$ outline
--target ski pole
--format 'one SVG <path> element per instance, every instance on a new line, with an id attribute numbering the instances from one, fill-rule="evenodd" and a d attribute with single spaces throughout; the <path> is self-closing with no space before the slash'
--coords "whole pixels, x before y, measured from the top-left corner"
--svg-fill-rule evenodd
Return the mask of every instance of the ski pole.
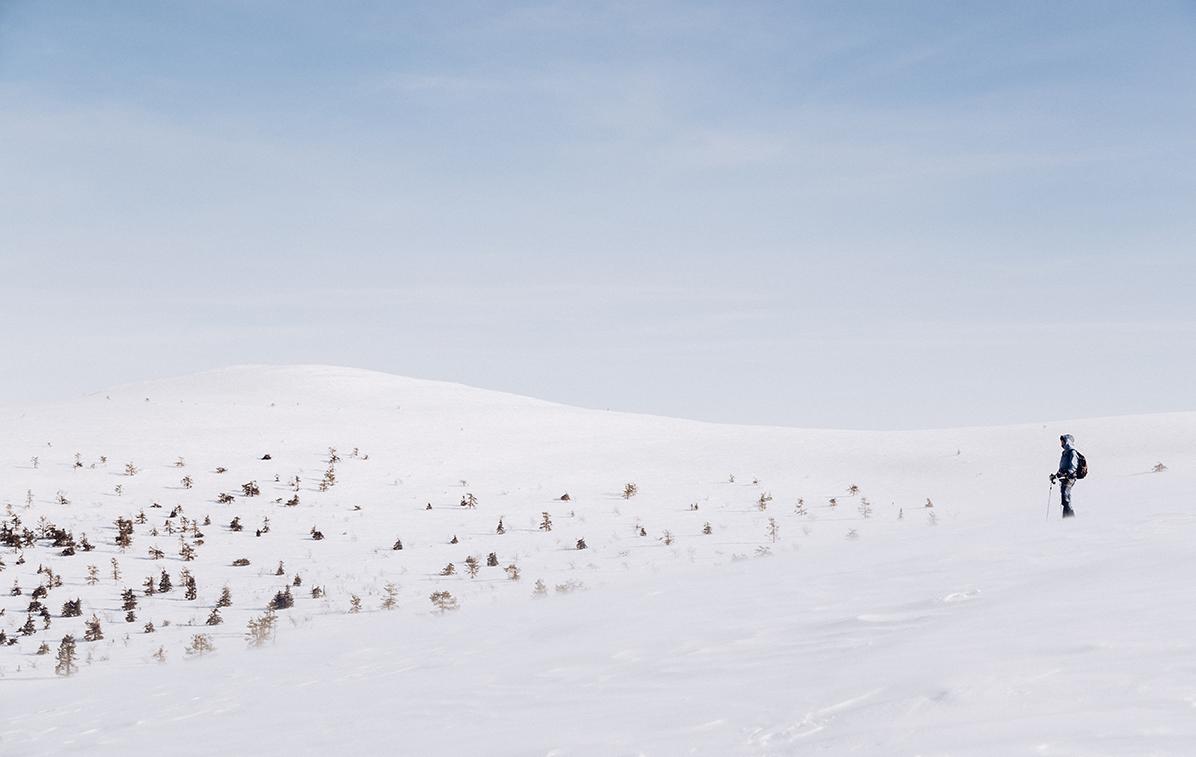
<path id="1" fill-rule="evenodd" d="M 1049 489 L 1048 494 L 1046 510 L 1046 519 L 1049 523 L 1049 515 L 1051 498 L 1053 494 L 1053 489 L 1054 483 L 1052 482 Z"/>

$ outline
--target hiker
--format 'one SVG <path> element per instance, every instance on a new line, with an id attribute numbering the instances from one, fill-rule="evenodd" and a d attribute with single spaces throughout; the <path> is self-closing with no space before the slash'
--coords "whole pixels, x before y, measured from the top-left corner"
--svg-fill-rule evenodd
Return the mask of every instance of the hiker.
<path id="1" fill-rule="evenodd" d="M 1075 481 L 1077 480 L 1080 466 L 1080 455 L 1074 447 L 1074 437 L 1069 434 L 1060 435 L 1060 442 L 1063 450 L 1060 461 L 1058 471 L 1050 476 L 1052 483 L 1059 483 L 1061 492 L 1062 518 L 1074 517 L 1075 514 L 1071 507 L 1071 491 Z"/>

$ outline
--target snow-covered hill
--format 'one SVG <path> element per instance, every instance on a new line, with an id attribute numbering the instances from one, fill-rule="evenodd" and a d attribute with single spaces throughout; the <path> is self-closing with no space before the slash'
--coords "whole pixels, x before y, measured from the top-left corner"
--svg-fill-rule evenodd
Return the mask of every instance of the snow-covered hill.
<path id="1" fill-rule="evenodd" d="M 118 388 L 60 405 L 0 409 L 0 502 L 21 546 L 2 549 L 1 598 L 0 630 L 17 643 L 0 647 L 0 753 L 205 753 L 598 754 L 1190 754 L 1196 741 L 1196 657 L 1189 636 L 1196 469 L 1196 413 L 926 432 L 848 432 L 720 425 L 581 409 L 460 386 L 347 369 L 305 366 L 236 368 Z M 1063 432 L 1074 433 L 1094 472 L 1075 489 L 1077 520 L 1062 523 L 1045 498 Z M 245 629 L 288 586 L 295 606 L 279 611 L 269 643 L 250 649 Z M 78 673 L 55 676 L 55 655 L 65 634 L 78 638 Z M 70 534 L 76 555 L 42 537 L 53 527 Z M 206 624 L 225 586 L 232 598 L 218 625 Z M 117 518 L 133 520 L 130 546 L 118 548 Z M 429 598 L 443 591 L 460 607 L 442 613 Z M 158 587 L 164 570 L 175 588 L 146 596 L 146 579 Z M 99 618 L 102 640 L 82 641 L 91 616 Z M 49 622 L 28 607 L 40 585 Z M 120 595 L 128 588 L 137 596 L 130 623 Z M 79 598 L 82 615 L 62 618 L 63 603 Z M 182 570 L 195 579 L 195 599 L 184 598 Z M 201 633 L 216 651 L 188 655 Z M 382 609 L 390 583 L 396 607 Z"/>

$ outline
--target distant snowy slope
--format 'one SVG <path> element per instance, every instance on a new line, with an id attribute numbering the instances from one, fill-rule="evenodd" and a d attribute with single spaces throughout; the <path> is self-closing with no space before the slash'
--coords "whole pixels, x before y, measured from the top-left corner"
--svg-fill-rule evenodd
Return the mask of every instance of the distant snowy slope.
<path id="1" fill-rule="evenodd" d="M 116 388 L 70 402 L 0 410 L 0 517 L 17 544 L 1 548 L 0 595 L 0 629 L 14 644 L 0 647 L 0 754 L 396 753 L 525 755 L 818 754 L 996 755 L 1188 754 L 1196 740 L 1196 651 L 1188 640 L 1196 501 L 1196 413 L 916 432 L 861 432 L 722 425 L 577 408 L 467 387 L 342 368 L 247 366 Z M 1077 520 L 1063 524 L 1046 499 L 1061 432 L 1074 434 L 1093 471 L 1075 490 Z M 247 649 L 245 631 L 277 593 L 290 589 L 295 606 L 279 611 L 274 640 L 263 649 Z M 78 637 L 79 671 L 69 678 L 54 676 L 55 653 L 67 633 Z M 447 591 L 461 609 L 438 613 L 429 596 Z M 134 521 L 130 546 L 117 547 L 117 518 Z M 210 637 L 215 653 L 187 655 L 198 633 Z M 80 640 L 93 613 L 105 638 Z M 138 604 L 127 621 L 121 592 L 132 589 Z M 79 598 L 83 615 L 63 618 L 63 603 Z M 233 601 L 207 624 L 225 586 Z M 187 574 L 197 582 L 194 600 L 182 593 Z M 398 607 L 383 609 L 389 583 Z M 164 572 L 174 588 L 156 591 Z"/>

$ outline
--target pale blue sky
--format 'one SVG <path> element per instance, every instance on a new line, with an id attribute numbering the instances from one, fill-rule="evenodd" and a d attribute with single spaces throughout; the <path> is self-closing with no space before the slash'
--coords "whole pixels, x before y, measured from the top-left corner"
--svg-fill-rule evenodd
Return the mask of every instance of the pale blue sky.
<path id="1" fill-rule="evenodd" d="M 984 424 L 1196 408 L 1196 2 L 859 3 L 37 2 L 0 1 L 0 403 L 69 397 L 116 383 L 246 362 L 327 362 L 462 382 L 576 404 L 724 421 L 871 428 Z"/>

